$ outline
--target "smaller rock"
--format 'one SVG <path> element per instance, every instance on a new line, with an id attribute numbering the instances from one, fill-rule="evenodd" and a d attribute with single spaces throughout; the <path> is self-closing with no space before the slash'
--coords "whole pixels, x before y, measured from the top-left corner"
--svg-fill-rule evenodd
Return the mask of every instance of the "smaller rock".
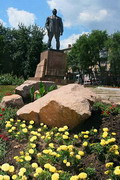
<path id="1" fill-rule="evenodd" d="M 14 94 L 9 96 L 5 96 L 2 98 L 1 105 L 0 104 L 1 108 L 11 107 L 15 107 L 20 108 L 24 106 L 24 104 L 23 100 L 21 96 L 16 94 Z"/>
<path id="2" fill-rule="evenodd" d="M 21 97 L 22 95 L 23 100 L 26 101 L 26 99 L 30 98 L 30 88 L 33 87 L 34 87 L 35 91 L 38 90 L 39 90 L 40 81 L 38 80 L 26 80 L 23 84 L 17 87 L 16 86 L 15 93 L 20 95 Z M 56 85 L 55 82 L 51 81 L 42 81 L 42 83 L 44 84 L 46 91 L 50 86 L 55 85 Z"/>

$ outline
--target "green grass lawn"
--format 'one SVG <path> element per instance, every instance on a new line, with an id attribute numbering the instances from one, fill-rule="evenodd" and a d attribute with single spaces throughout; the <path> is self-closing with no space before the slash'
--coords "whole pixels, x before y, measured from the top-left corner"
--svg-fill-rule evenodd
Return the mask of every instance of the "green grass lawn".
<path id="1" fill-rule="evenodd" d="M 0 102 L 2 99 L 2 97 L 8 95 L 13 94 L 16 86 L 10 85 L 0 85 Z"/>

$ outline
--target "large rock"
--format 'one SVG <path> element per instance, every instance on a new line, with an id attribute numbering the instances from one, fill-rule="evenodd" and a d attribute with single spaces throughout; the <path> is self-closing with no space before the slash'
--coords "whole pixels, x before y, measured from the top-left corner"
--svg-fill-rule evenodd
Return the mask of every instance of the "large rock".
<path id="1" fill-rule="evenodd" d="M 39 80 L 28 80 L 26 81 L 21 85 L 17 87 L 16 86 L 15 93 L 20 95 L 25 100 L 30 97 L 30 89 L 33 85 L 36 91 L 37 89 L 38 91 L 40 82 Z M 51 81 L 42 81 L 46 89 L 48 89 L 51 85 L 55 85 L 55 83 Z"/>
<path id="2" fill-rule="evenodd" d="M 24 106 L 24 104 L 21 96 L 16 94 L 12 94 L 14 95 L 5 96 L 3 97 L 0 105 L 2 108 L 11 107 L 16 107 L 20 108 Z"/>
<path id="3" fill-rule="evenodd" d="M 91 116 L 91 109 L 92 105 L 97 99 L 97 98 L 96 94 L 89 89 L 77 84 L 69 84 L 58 89 L 48 93 L 48 94 L 41 98 L 25 106 L 17 111 L 17 115 L 21 118 L 27 120 L 33 120 L 37 122 L 42 122 L 46 124 L 51 127 L 61 127 L 65 125 L 69 126 L 69 128 L 73 128 L 75 127 L 84 121 Z"/>

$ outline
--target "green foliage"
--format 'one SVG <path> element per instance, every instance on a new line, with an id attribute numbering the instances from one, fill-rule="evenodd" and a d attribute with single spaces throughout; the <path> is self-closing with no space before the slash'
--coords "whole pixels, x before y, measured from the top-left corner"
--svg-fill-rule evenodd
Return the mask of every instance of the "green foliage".
<path id="1" fill-rule="evenodd" d="M 4 74 L 2 75 L 1 73 L 0 78 L 0 85 L 19 85 L 23 83 L 24 81 L 25 80 L 21 77 L 22 78 L 19 78 L 15 75 L 8 73 L 9 74 Z"/>
<path id="2" fill-rule="evenodd" d="M 2 100 L 3 96 L 10 95 L 14 93 L 15 86 L 11 85 L 13 86 L 7 85 L 8 86 L 3 85 L 1 86 L 0 87 L 0 102 Z"/>
<path id="3" fill-rule="evenodd" d="M 12 72 L 19 77 L 20 76 L 24 76 L 22 77 L 26 78 L 30 76 L 34 76 L 35 70 L 40 58 L 40 54 L 46 47 L 47 46 L 43 43 L 44 31 L 44 30 L 36 25 L 31 26 L 27 27 L 21 24 L 18 29 L 14 29 L 6 28 L 1 25 L 0 26 L 0 60 L 1 58 L 0 67 L 0 73 L 7 73 Z"/>
<path id="4" fill-rule="evenodd" d="M 34 99 L 34 95 L 35 89 L 33 85 L 30 89 L 30 93 L 31 101 L 35 100 Z"/>
<path id="5" fill-rule="evenodd" d="M 6 151 L 6 144 L 5 140 L 0 137 L 0 160 L 1 160 L 5 157 Z"/>
<path id="6" fill-rule="evenodd" d="M 107 41 L 107 45 L 109 49 L 108 56 L 110 63 L 110 71 L 113 77 L 112 80 L 114 85 L 120 85 L 119 78 L 120 80 L 120 67 L 119 69 L 120 65 L 120 32 L 117 32 L 115 33 L 109 37 L 109 40 Z"/>
<path id="7" fill-rule="evenodd" d="M 96 110 L 100 110 L 102 114 L 102 115 L 107 116 L 110 114 L 119 114 L 120 112 L 120 106 L 118 105 L 113 105 L 115 104 L 112 105 L 108 104 L 104 104 L 100 102 L 96 102 L 95 104 L 94 102 L 93 109 Z"/>
<path id="8" fill-rule="evenodd" d="M 0 127 L 3 128 L 5 127 L 5 123 L 8 119 L 13 118 L 16 116 L 17 109 L 13 108 L 0 108 Z"/>
<path id="9" fill-rule="evenodd" d="M 90 177 L 96 174 L 96 169 L 95 168 L 87 167 L 85 171 Z"/>
<path id="10" fill-rule="evenodd" d="M 71 51 L 68 55 L 68 67 L 71 67 L 73 70 L 74 71 L 82 72 L 84 74 L 91 74 L 92 72 L 93 66 L 94 68 L 96 64 L 97 65 L 99 66 L 99 70 L 101 70 L 101 63 L 103 62 L 103 58 L 100 57 L 99 54 L 102 49 L 105 48 L 105 43 L 107 39 L 107 35 L 106 31 L 103 31 L 95 30 L 91 32 L 93 33 L 87 35 L 85 34 L 79 37 L 79 38 L 73 46 L 72 50 Z M 105 59 L 104 60 L 105 62 Z"/>
<path id="11" fill-rule="evenodd" d="M 49 92 L 56 89 L 58 87 L 55 85 L 53 85 L 48 88 L 45 88 L 45 86 L 43 82 L 40 82 L 39 85 L 39 89 L 37 93 L 35 93 L 35 89 L 33 85 L 30 89 L 31 102 L 32 101 L 35 99 L 40 99 L 38 98 L 42 97 Z"/>

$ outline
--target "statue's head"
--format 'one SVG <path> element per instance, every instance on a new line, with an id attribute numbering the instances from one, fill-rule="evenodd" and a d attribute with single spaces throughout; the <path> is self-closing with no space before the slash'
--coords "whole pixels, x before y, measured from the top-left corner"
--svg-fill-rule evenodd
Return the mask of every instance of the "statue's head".
<path id="1" fill-rule="evenodd" d="M 57 10 L 55 9 L 54 8 L 52 12 L 54 16 L 55 15 L 57 14 Z"/>

